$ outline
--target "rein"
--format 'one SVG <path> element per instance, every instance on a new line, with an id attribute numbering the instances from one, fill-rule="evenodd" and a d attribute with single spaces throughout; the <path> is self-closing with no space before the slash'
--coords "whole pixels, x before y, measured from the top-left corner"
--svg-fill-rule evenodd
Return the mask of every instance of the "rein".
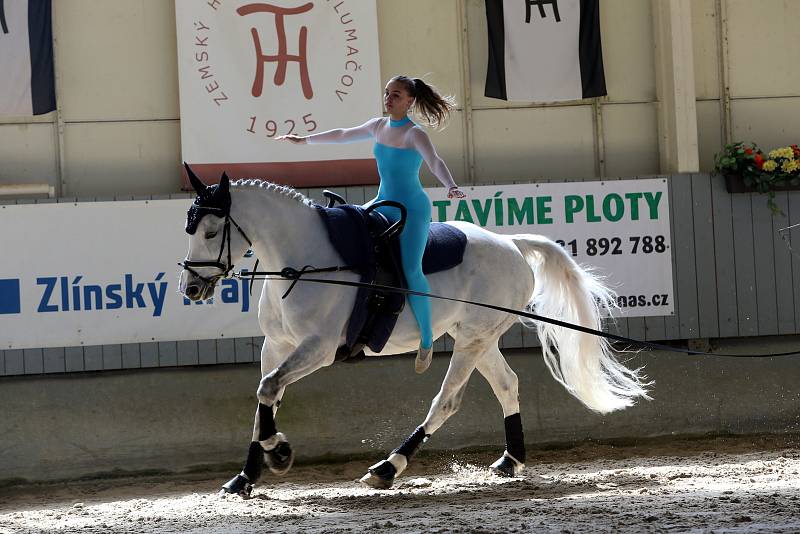
<path id="1" fill-rule="evenodd" d="M 414 295 L 467 304 L 503 312 L 608 339 L 613 341 L 632 344 L 645 348 L 664 351 L 682 353 L 689 355 L 699 355 L 738 358 L 759 357 L 759 358 L 787 356 L 800 354 L 800 351 L 750 355 L 745 355 L 725 353 L 715 353 L 678 348 L 663 344 L 629 338 L 539 315 L 533 313 L 480 302 L 415 291 L 409 289 L 377 284 L 315 278 L 304 278 L 304 274 L 315 273 L 349 271 L 354 271 L 353 267 L 345 267 L 339 266 L 320 269 L 315 269 L 310 266 L 306 266 L 299 270 L 290 267 L 286 267 L 280 271 L 251 271 L 233 272 L 233 277 L 241 279 L 260 280 L 276 280 L 283 281 L 292 280 L 292 284 L 283 296 L 284 300 L 299 281 L 377 290 L 408 295 Z"/>

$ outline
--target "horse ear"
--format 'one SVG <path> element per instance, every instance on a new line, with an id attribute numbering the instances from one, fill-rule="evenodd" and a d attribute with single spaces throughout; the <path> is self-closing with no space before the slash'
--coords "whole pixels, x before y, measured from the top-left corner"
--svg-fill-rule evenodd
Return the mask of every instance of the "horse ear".
<path id="1" fill-rule="evenodd" d="M 219 191 L 223 193 L 227 193 L 229 190 L 230 181 L 225 171 L 223 171 L 219 184 Z"/>
<path id="2" fill-rule="evenodd" d="M 189 163 L 184 162 L 184 166 L 187 172 L 190 182 L 197 194 L 202 196 L 206 191 L 206 186 L 196 175 L 192 170 L 188 164 Z"/>

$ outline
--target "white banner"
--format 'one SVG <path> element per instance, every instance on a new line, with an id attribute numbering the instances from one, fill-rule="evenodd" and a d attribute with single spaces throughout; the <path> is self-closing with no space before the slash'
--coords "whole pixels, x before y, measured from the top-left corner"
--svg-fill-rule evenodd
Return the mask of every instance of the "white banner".
<path id="1" fill-rule="evenodd" d="M 262 283 L 255 284 L 252 300 L 243 281 L 225 280 L 217 287 L 215 304 L 194 304 L 178 294 L 179 262 L 188 250 L 188 237 L 184 230 L 186 214 L 191 200 L 175 200 L 3 206 L 0 216 L 4 230 L 0 239 L 2 250 L 13 251 L 13 260 L 0 263 L 0 348 L 9 349 L 260 336 L 255 307 Z"/>
<path id="2" fill-rule="evenodd" d="M 308 181 L 328 179 L 334 171 L 341 175 L 335 183 L 377 183 L 377 176 L 369 144 L 296 146 L 285 142 L 275 142 L 274 137 L 287 134 L 305 135 L 334 128 L 355 126 L 382 114 L 382 85 L 378 52 L 376 0 L 341 0 L 334 2 L 291 0 L 246 3 L 223 0 L 176 0 L 182 155 L 204 179 L 207 171 L 201 164 L 214 165 L 210 178 L 219 179 L 219 169 L 225 169 L 230 176 L 260 177 L 300 186 L 318 185 Z M 324 162 L 342 159 L 350 173 L 337 172 L 339 167 L 307 162 Z M 297 162 L 301 170 L 286 165 Z M 349 182 L 341 181 L 352 175 L 356 177 Z M 301 184 L 296 177 L 303 177 L 307 182 Z"/>
<path id="3" fill-rule="evenodd" d="M 526 233 L 541 234 L 557 241 L 565 247 L 579 264 L 593 267 L 618 294 L 619 316 L 628 317 L 669 315 L 674 313 L 671 243 L 667 179 L 647 179 L 598 182 L 549 183 L 485 186 L 465 188 L 468 196 L 465 200 L 446 199 L 446 190 L 441 188 L 426 190 L 433 201 L 433 220 L 465 220 L 499 233 L 509 234 Z"/>
<path id="4" fill-rule="evenodd" d="M 218 285 L 214 304 L 192 303 L 178 294 L 179 261 L 185 256 L 189 240 L 184 228 L 188 199 L 180 200 L 14 205 L 0 208 L 0 250 L 6 251 L 7 261 L 0 262 L 0 348 L 11 349 L 260 336 L 256 308 L 261 285 L 256 282 L 252 298 L 244 281 L 224 280 Z M 668 315 L 674 312 L 667 185 L 665 179 L 621 181 L 526 184 L 467 188 L 468 196 L 465 200 L 446 199 L 442 188 L 427 190 L 433 201 L 433 220 L 466 220 L 501 233 L 539 233 L 561 241 L 579 263 L 595 267 L 619 293 L 622 316 Z M 252 260 L 239 260 L 237 268 L 252 268 Z"/>

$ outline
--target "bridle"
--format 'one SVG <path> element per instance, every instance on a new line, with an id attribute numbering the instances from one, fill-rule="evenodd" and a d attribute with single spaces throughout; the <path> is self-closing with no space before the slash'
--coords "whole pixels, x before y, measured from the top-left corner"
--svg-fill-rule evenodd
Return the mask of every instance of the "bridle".
<path id="1" fill-rule="evenodd" d="M 225 217 L 221 244 L 218 256 L 216 261 L 195 261 L 187 258 L 177 264 L 185 270 L 189 272 L 210 286 L 214 286 L 220 279 L 228 277 L 234 266 L 232 260 L 231 247 L 230 243 L 231 237 L 231 223 L 235 227 L 252 249 L 252 242 L 247 235 L 230 215 L 230 208 L 201 207 L 194 203 L 191 209 L 200 210 L 211 212 L 223 212 Z M 219 269 L 220 272 L 211 276 L 203 276 L 195 270 L 195 268 L 213 267 Z M 227 248 L 227 263 L 222 262 L 223 255 Z M 203 213 L 199 218 L 206 214 Z"/>

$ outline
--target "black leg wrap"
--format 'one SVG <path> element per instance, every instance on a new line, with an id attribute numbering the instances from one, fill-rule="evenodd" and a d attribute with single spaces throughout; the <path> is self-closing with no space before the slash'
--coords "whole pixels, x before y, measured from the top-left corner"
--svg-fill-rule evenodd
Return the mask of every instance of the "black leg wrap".
<path id="1" fill-rule="evenodd" d="M 261 403 L 258 406 L 259 428 L 258 439 L 260 441 L 266 440 L 277 433 L 272 407 Z"/>
<path id="2" fill-rule="evenodd" d="M 241 474 L 238 474 L 222 486 L 221 494 L 237 494 L 245 498 L 250 498 L 254 485 L 261 475 L 263 462 L 263 449 L 257 441 L 253 441 L 250 445 L 247 458 Z"/>
<path id="3" fill-rule="evenodd" d="M 506 441 L 506 451 L 519 462 L 524 463 L 526 454 L 524 443 L 524 438 L 520 413 L 517 413 L 504 418 Z"/>
<path id="4" fill-rule="evenodd" d="M 250 483 L 255 483 L 260 478 L 264 461 L 263 455 L 264 453 L 263 449 L 257 441 L 250 442 L 250 444 L 246 461 L 242 471 L 248 478 Z"/>
<path id="5" fill-rule="evenodd" d="M 425 434 L 424 428 L 420 425 L 400 446 L 392 452 L 406 456 L 409 460 L 414 455 L 418 448 L 430 435 Z"/>

